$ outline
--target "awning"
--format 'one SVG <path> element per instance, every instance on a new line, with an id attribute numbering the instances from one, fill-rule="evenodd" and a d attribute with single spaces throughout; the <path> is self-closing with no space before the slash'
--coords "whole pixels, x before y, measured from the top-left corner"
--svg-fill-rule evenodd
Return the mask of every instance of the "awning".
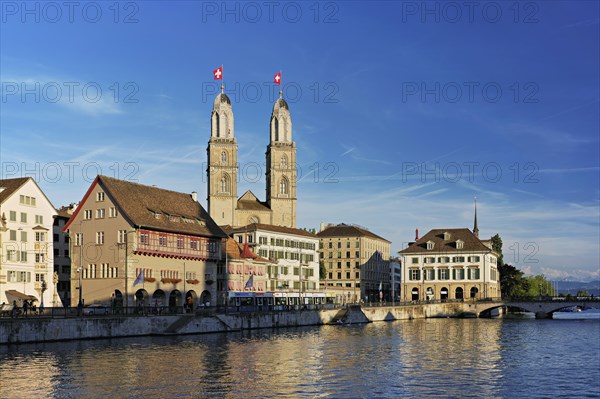
<path id="1" fill-rule="evenodd" d="M 447 294 L 448 294 L 448 290 L 446 288 L 442 288 L 440 292 L 442 295 Z"/>
<path id="2" fill-rule="evenodd" d="M 8 290 L 7 289 L 6 294 L 14 297 L 21 300 L 36 300 L 37 302 L 37 298 L 35 296 L 31 295 L 27 295 L 16 290 Z"/>
<path id="3" fill-rule="evenodd" d="M 418 289 L 417 288 L 413 288 L 412 290 L 412 294 L 418 294 Z"/>

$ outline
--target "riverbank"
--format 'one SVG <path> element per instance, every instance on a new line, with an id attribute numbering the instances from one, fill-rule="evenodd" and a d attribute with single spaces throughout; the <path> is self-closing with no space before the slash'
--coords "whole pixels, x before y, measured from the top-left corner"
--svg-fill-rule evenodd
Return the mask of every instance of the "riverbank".
<path id="1" fill-rule="evenodd" d="M 199 334 L 269 328 L 308 326 L 332 324 L 351 324 L 439 317 L 458 317 L 470 314 L 477 314 L 475 305 L 462 303 L 437 304 L 391 307 L 373 307 L 363 308 L 356 306 L 340 309 L 306 310 L 299 311 L 216 314 L 209 316 L 200 314 L 131 316 L 89 316 L 74 318 L 50 318 L 38 317 L 10 319 L 4 318 L 0 320 L 0 344 L 7 344 L 88 339 L 160 335 Z"/>

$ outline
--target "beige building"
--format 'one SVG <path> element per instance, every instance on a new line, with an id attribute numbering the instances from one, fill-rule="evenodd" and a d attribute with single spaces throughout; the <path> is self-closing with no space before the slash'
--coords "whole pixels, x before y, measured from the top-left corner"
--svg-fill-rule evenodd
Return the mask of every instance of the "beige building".
<path id="1" fill-rule="evenodd" d="M 226 236 L 197 201 L 196 194 L 181 193 L 102 176 L 97 176 L 64 229 L 69 233 L 72 248 L 71 289 L 71 306 L 77 305 L 81 296 L 86 305 L 95 303 L 118 306 L 151 305 L 168 306 L 172 309 L 182 305 L 189 298 L 194 304 L 214 301 L 217 295 L 216 281 L 217 263 L 221 258 L 221 243 Z"/>
<path id="2" fill-rule="evenodd" d="M 53 252 L 52 229 L 53 218 L 57 213 L 54 207 L 34 180 L 29 177 L 0 180 L 0 242 L 1 246 L 0 267 L 0 302 L 13 303 L 15 300 L 18 306 L 22 306 L 23 300 L 33 300 L 38 307 L 43 304 L 46 308 L 55 305 L 55 288 L 53 276 Z"/>
<path id="3" fill-rule="evenodd" d="M 247 243 L 257 255 L 272 261 L 267 270 L 266 290 L 270 292 L 291 293 L 297 293 L 305 296 L 309 293 L 319 291 L 319 278 L 318 245 L 319 241 L 315 234 L 305 230 L 288 227 L 260 224 L 256 223 L 230 230 L 230 235 L 239 243 Z"/>
<path id="4" fill-rule="evenodd" d="M 218 225 L 238 226 L 253 223 L 258 223 L 292 227 L 296 227 L 296 147 L 292 139 L 292 122 L 287 102 L 281 97 L 275 102 L 270 119 L 270 139 L 266 154 L 266 202 L 261 201 L 250 190 L 238 198 L 237 183 L 239 179 L 238 148 L 234 132 L 234 118 L 230 98 L 222 92 L 215 99 L 211 117 L 211 134 L 207 150 L 208 165 L 207 170 L 208 180 L 208 212 Z"/>
<path id="5" fill-rule="evenodd" d="M 492 249 L 491 240 L 483 241 L 478 238 L 478 231 L 476 222 L 473 232 L 466 228 L 452 229 L 436 229 L 432 230 L 400 252 L 401 257 L 402 279 L 401 297 L 403 301 L 413 301 L 434 300 L 438 301 L 489 298 L 500 297 L 500 290 L 499 275 L 497 267 L 497 255 Z"/>
<path id="6" fill-rule="evenodd" d="M 368 302 L 391 299 L 390 268 L 389 263 L 391 242 L 362 227 L 343 224 L 329 225 L 316 234 L 320 240 L 320 260 L 326 268 L 327 274 L 324 284 L 328 292 L 336 292 L 337 302 L 352 303 L 361 300 Z"/>

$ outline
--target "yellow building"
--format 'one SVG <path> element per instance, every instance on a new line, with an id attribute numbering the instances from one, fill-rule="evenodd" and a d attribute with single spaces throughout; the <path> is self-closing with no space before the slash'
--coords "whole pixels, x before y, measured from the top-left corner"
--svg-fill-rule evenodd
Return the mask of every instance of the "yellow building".
<path id="1" fill-rule="evenodd" d="M 352 303 L 361 300 L 368 302 L 375 302 L 381 300 L 390 300 L 391 296 L 389 257 L 391 242 L 362 227 L 343 224 L 329 225 L 316 234 L 320 240 L 320 260 L 325 267 L 327 274 L 323 282 L 327 292 L 335 292 L 338 303 Z"/>
<path id="2" fill-rule="evenodd" d="M 172 310 L 190 301 L 194 304 L 214 301 L 217 296 L 217 263 L 221 258 L 221 243 L 227 236 L 214 222 L 198 202 L 195 193 L 186 194 L 102 176 L 98 176 L 91 185 L 76 210 L 63 230 L 68 232 L 70 237 L 72 266 L 71 271 L 71 306 L 77 306 L 81 298 L 86 305 L 94 303 L 117 306 L 152 305 L 169 306 Z"/>

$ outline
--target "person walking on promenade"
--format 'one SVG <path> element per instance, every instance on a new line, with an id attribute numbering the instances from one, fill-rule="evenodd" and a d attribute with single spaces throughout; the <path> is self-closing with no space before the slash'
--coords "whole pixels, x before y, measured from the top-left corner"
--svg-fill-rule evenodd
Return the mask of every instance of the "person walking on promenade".
<path id="1" fill-rule="evenodd" d="M 29 304 L 27 300 L 24 300 L 23 303 L 23 310 L 24 316 L 27 316 L 28 314 Z"/>

